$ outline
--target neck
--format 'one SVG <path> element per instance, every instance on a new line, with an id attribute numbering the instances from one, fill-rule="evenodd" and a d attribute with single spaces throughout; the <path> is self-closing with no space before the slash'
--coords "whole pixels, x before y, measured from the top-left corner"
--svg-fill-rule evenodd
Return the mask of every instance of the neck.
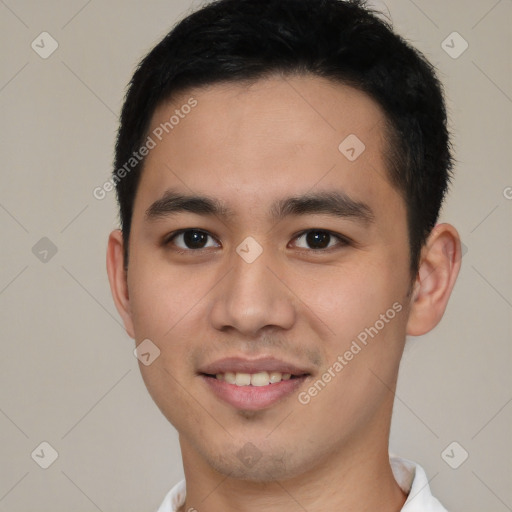
<path id="1" fill-rule="evenodd" d="M 359 512 L 369 510 L 378 510 L 382 512 L 396 512 L 400 511 L 407 497 L 395 480 L 390 466 L 387 443 L 382 443 L 380 439 L 362 436 L 367 441 L 361 446 L 362 439 L 353 441 L 339 450 L 328 454 L 313 467 L 295 477 L 280 481 L 258 482 L 231 478 L 212 469 L 184 439 L 180 437 L 187 488 L 186 504 L 179 511 L 197 510 L 199 512 L 259 512 L 281 510 L 289 512 L 318 512 L 328 510 L 339 510 L 345 512 Z"/>

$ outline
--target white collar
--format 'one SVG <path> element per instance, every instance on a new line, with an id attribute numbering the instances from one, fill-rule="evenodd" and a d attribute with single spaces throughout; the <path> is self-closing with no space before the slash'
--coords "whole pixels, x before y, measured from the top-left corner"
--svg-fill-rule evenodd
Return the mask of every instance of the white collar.
<path id="1" fill-rule="evenodd" d="M 393 474 L 398 484 L 408 496 L 400 512 L 448 512 L 443 506 L 431 493 L 430 486 L 425 471 L 421 466 L 410 460 L 390 455 L 390 463 Z"/>
<path id="2" fill-rule="evenodd" d="M 410 460 L 390 455 L 390 463 L 393 474 L 398 484 L 407 495 L 409 496 L 400 512 L 448 512 L 437 499 L 432 496 L 428 480 L 424 470 L 421 466 Z M 156 512 L 175 512 L 184 504 L 186 495 L 186 487 L 185 480 L 181 480 L 168 492 L 159 508 Z"/>

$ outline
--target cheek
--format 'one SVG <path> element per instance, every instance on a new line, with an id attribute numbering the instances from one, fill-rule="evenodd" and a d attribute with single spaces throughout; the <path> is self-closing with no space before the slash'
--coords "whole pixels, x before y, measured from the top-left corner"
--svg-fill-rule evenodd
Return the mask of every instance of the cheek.
<path id="1" fill-rule="evenodd" d="M 324 394 L 320 402 L 332 400 L 342 407 L 349 409 L 356 406 L 361 397 L 379 396 L 379 391 L 383 387 L 370 369 L 391 385 L 400 360 L 405 338 L 405 329 L 407 317 L 405 302 L 403 298 L 405 288 L 400 276 L 383 265 L 371 265 L 366 262 L 359 265 L 348 266 L 331 271 L 329 278 L 308 283 L 303 292 L 308 294 L 308 305 L 329 328 L 328 334 L 323 341 L 325 370 L 331 369 L 336 375 L 330 392 Z M 350 388 L 351 395 L 340 399 L 340 395 L 335 393 L 335 388 L 341 392 Z M 339 364 L 332 368 L 337 360 Z M 337 359 L 342 356 L 342 363 Z"/>
<path id="2" fill-rule="evenodd" d="M 131 283 L 129 283 L 131 296 L 130 301 L 132 317 L 136 336 L 137 339 L 141 338 L 160 339 L 166 331 L 172 327 L 173 323 L 173 311 L 176 311 L 176 304 L 172 301 L 177 299 L 173 295 L 171 289 L 168 288 L 162 280 L 158 279 L 159 275 L 157 272 L 146 272 L 138 266 L 138 272 L 134 275 Z"/>
<path id="3" fill-rule="evenodd" d="M 307 297 L 306 304 L 322 319 L 331 327 L 333 336 L 344 338 L 355 336 L 361 330 L 378 320 L 380 314 L 385 312 L 396 301 L 399 296 L 397 280 L 392 279 L 380 265 L 370 263 L 361 257 L 361 261 L 337 267 L 330 267 L 322 276 L 318 275 L 315 279 L 303 279 L 301 297 Z"/>
<path id="4" fill-rule="evenodd" d="M 396 301 L 392 303 L 378 298 L 384 306 L 380 307 L 370 301 L 364 303 L 364 297 L 360 296 L 356 305 L 348 303 L 346 308 L 332 317 L 331 327 L 335 332 L 326 348 L 325 366 L 310 387 L 305 390 L 301 404 L 308 402 L 309 417 L 316 418 L 324 417 L 327 409 L 333 421 L 322 425 L 326 436 L 331 436 L 334 440 L 339 434 L 339 425 L 343 424 L 348 431 L 361 429 L 365 425 L 370 424 L 374 415 L 389 402 L 402 353 L 405 336 L 405 309 Z"/>
<path id="5" fill-rule="evenodd" d="M 144 337 L 159 339 L 167 339 L 173 331 L 178 331 L 182 322 L 187 320 L 190 312 L 201 307 L 200 299 L 204 296 L 211 287 L 211 273 L 196 272 L 192 269 L 173 265 L 161 258 L 151 258 L 149 254 L 144 258 L 135 255 L 131 262 L 133 271 L 128 280 L 132 318 L 137 338 Z"/>

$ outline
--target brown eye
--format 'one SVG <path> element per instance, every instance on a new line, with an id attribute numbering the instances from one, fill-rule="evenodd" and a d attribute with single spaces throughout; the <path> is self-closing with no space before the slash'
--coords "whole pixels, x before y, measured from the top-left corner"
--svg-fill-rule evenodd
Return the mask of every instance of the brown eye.
<path id="1" fill-rule="evenodd" d="M 332 247 L 348 245 L 348 241 L 340 235 L 335 234 L 329 231 L 316 229 L 314 230 L 308 230 L 297 237 L 297 240 L 303 239 L 307 246 L 302 248 L 316 250 L 330 249 Z M 337 240 L 338 242 L 331 245 L 330 244 L 333 240 Z"/>
<path id="2" fill-rule="evenodd" d="M 192 251 L 204 249 L 212 246 L 206 245 L 209 237 L 213 239 L 211 235 L 204 231 L 195 229 L 186 229 L 175 233 L 166 240 L 166 245 L 174 245 L 179 249 Z"/>

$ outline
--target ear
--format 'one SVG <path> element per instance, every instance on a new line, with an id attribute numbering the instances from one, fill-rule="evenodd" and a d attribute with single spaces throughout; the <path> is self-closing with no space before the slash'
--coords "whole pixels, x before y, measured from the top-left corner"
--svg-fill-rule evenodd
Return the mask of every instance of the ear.
<path id="1" fill-rule="evenodd" d="M 115 305 L 123 321 L 127 334 L 134 339 L 134 332 L 131 314 L 127 280 L 127 273 L 124 267 L 124 244 L 121 230 L 115 230 L 110 235 L 108 241 L 106 265 L 111 291 Z"/>
<path id="2" fill-rule="evenodd" d="M 449 224 L 438 224 L 432 231 L 421 253 L 419 268 L 411 299 L 410 310 L 406 333 L 412 336 L 420 336 L 432 330 L 440 321 L 443 316 L 450 296 L 460 269 L 462 256 L 460 238 L 456 229 Z"/>

